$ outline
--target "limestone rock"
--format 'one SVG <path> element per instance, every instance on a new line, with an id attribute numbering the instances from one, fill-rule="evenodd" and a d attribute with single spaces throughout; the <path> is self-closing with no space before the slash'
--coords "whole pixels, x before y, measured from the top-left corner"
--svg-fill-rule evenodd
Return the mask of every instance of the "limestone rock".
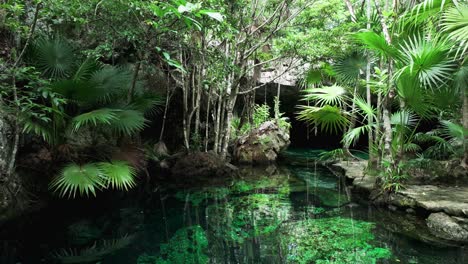
<path id="1" fill-rule="evenodd" d="M 290 144 L 289 131 L 279 127 L 274 121 L 269 121 L 262 124 L 259 128 L 254 130 L 247 135 L 240 137 L 235 143 L 234 148 L 233 159 L 239 163 L 256 164 L 265 164 L 275 162 L 279 153 L 287 148 Z"/>
<path id="2" fill-rule="evenodd" d="M 217 175 L 221 173 L 225 174 L 226 170 L 228 170 L 225 163 L 220 156 L 215 153 L 211 152 L 193 152 L 178 158 L 175 164 L 171 170 L 172 174 L 177 177 L 182 177 L 185 179 L 212 176 Z"/>
<path id="3" fill-rule="evenodd" d="M 468 242 L 468 229 L 466 229 L 466 222 L 463 218 L 463 221 L 458 220 L 442 212 L 438 213 L 434 213 L 430 215 L 426 221 L 427 225 L 432 233 L 436 236 L 444 239 L 462 242 Z"/>

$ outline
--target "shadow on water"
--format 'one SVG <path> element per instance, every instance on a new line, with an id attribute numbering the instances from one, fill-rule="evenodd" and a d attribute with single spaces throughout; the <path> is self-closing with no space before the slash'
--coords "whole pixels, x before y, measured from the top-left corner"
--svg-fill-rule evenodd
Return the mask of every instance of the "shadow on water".
<path id="1" fill-rule="evenodd" d="M 14 223 L 7 224 L 0 233 L 0 263 L 123 263 L 300 263 L 421 263 L 428 264 L 443 263 L 451 264 L 468 263 L 468 251 L 462 247 L 449 245 L 431 236 L 423 222 L 416 217 L 377 209 L 371 206 L 353 203 L 341 181 L 329 171 L 313 162 L 318 153 L 311 151 L 289 151 L 284 165 L 265 167 L 240 167 L 237 176 L 210 180 L 188 187 L 174 185 L 138 194 L 143 198 L 124 199 L 118 203 L 113 200 L 96 203 L 92 200 L 75 204 L 65 203 L 60 207 L 47 209 Z M 69 211 L 70 215 L 61 215 L 57 210 Z"/>

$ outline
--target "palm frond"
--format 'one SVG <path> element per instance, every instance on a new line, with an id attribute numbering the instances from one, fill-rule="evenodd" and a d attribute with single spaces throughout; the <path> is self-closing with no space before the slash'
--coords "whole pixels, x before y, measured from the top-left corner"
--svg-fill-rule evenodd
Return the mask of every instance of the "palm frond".
<path id="1" fill-rule="evenodd" d="M 78 81 L 82 81 L 90 79 L 92 75 L 99 67 L 96 61 L 88 57 L 81 64 L 77 70 L 74 74 L 72 79 Z"/>
<path id="2" fill-rule="evenodd" d="M 332 133 L 336 133 L 340 130 L 344 130 L 348 126 L 350 122 L 346 113 L 343 112 L 340 108 L 335 106 L 326 105 L 322 107 L 304 106 L 300 106 L 301 111 L 298 114 L 298 120 L 304 121 L 310 123 L 323 131 Z"/>
<path id="3" fill-rule="evenodd" d="M 397 91 L 398 95 L 405 104 L 405 107 L 410 109 L 416 113 L 420 116 L 424 118 L 429 118 L 433 112 L 434 105 L 433 101 L 433 97 L 429 96 L 431 95 L 421 87 L 419 79 L 409 74 L 404 73 L 398 78 L 397 85 Z"/>
<path id="4" fill-rule="evenodd" d="M 408 143 L 404 144 L 403 148 L 404 152 L 409 153 L 416 153 L 421 151 L 422 150 L 420 146 L 414 143 Z"/>
<path id="5" fill-rule="evenodd" d="M 36 41 L 33 46 L 33 51 L 34 61 L 38 68 L 46 75 L 53 78 L 62 78 L 70 76 L 75 66 L 75 62 L 74 51 L 71 45 L 62 38 L 57 37 L 53 39 L 46 38 L 42 38 Z"/>
<path id="6" fill-rule="evenodd" d="M 120 111 L 113 109 L 106 108 L 102 108 L 85 113 L 81 114 L 73 118 L 72 123 L 74 132 L 78 130 L 83 126 L 92 125 L 96 126 L 101 125 L 110 125 L 115 122 L 119 120 L 120 116 Z"/>
<path id="7" fill-rule="evenodd" d="M 63 168 L 61 172 L 52 180 L 49 186 L 54 192 L 58 192 L 61 197 L 67 196 L 75 198 L 77 193 L 81 196 L 88 196 L 91 194 L 96 197 L 96 191 L 102 188 L 105 188 L 105 184 L 103 176 L 99 168 L 96 164 L 92 163 L 81 165 L 76 164 L 72 163 Z"/>
<path id="8" fill-rule="evenodd" d="M 133 100 L 126 108 L 129 109 L 136 110 L 144 113 L 148 116 L 154 116 L 160 112 L 161 108 L 164 104 L 164 97 L 158 94 L 150 93 L 145 93 L 140 96 L 135 96 Z"/>
<path id="9" fill-rule="evenodd" d="M 376 118 L 377 109 L 375 108 L 366 101 L 361 97 L 360 96 L 356 96 L 353 100 L 357 107 L 357 111 L 360 112 L 363 117 L 367 119 L 372 118 L 375 120 Z"/>
<path id="10" fill-rule="evenodd" d="M 395 126 L 410 127 L 415 126 L 418 120 L 416 116 L 412 113 L 408 111 L 404 110 L 401 110 L 396 112 L 391 115 L 391 124 Z"/>
<path id="11" fill-rule="evenodd" d="M 446 83 L 451 79 L 455 67 L 453 60 L 450 59 L 449 53 L 450 47 L 447 41 L 434 38 L 430 39 L 421 35 L 416 35 L 400 44 L 401 55 L 401 66 L 399 72 L 400 73 L 404 72 L 412 76 L 417 76 L 422 85 L 429 88 L 434 89 Z"/>
<path id="12" fill-rule="evenodd" d="M 347 156 L 344 154 L 344 150 L 341 148 L 337 149 L 333 149 L 335 150 L 321 152 L 319 155 L 319 160 L 324 161 L 332 161 L 345 158 Z"/>
<path id="13" fill-rule="evenodd" d="M 111 128 L 118 133 L 129 136 L 134 134 L 142 130 L 146 125 L 146 120 L 143 113 L 135 110 L 114 110 L 115 115 L 115 119 L 112 119 L 110 123 Z"/>
<path id="14" fill-rule="evenodd" d="M 40 137 L 45 141 L 49 143 L 53 141 L 52 131 L 51 130 L 51 126 L 49 122 L 51 120 L 35 120 L 31 116 L 23 114 L 20 114 L 18 118 L 18 119 L 21 124 L 23 128 L 23 133 L 26 133 L 33 134 Z"/>
<path id="15" fill-rule="evenodd" d="M 378 53 L 380 55 L 384 56 L 388 58 L 396 58 L 399 54 L 397 49 L 393 46 L 388 44 L 384 37 L 384 36 L 378 34 L 370 31 L 365 31 L 367 32 L 362 32 L 356 33 L 354 37 L 357 41 L 368 49 Z"/>
<path id="16" fill-rule="evenodd" d="M 458 43 L 457 54 L 461 59 L 468 50 L 468 6 L 465 2 L 465 4 L 460 4 L 459 6 L 451 8 L 444 13 L 442 20 L 443 30 L 449 33 L 449 38 L 450 38 Z"/>
<path id="17" fill-rule="evenodd" d="M 364 55 L 357 52 L 354 52 L 349 55 L 338 60 L 333 66 L 333 67 L 337 74 L 338 80 L 339 80 L 345 83 L 355 85 L 356 82 L 361 74 L 365 71 L 367 64 L 367 59 Z"/>
<path id="18" fill-rule="evenodd" d="M 363 126 L 358 127 L 351 129 L 352 130 L 346 132 L 343 137 L 342 142 L 344 146 L 349 147 L 356 144 L 361 136 L 367 133 L 371 130 L 375 128 L 375 125 L 365 125 Z"/>
<path id="19" fill-rule="evenodd" d="M 126 92 L 130 87 L 132 79 L 132 75 L 129 71 L 119 67 L 111 66 L 106 66 L 94 72 L 91 76 L 89 80 L 93 89 L 92 96 L 87 98 L 92 101 L 104 102 L 108 102 L 115 96 L 124 94 L 126 96 Z"/>
<path id="20" fill-rule="evenodd" d="M 135 180 L 136 172 L 134 168 L 130 166 L 127 162 L 117 160 L 110 162 L 102 162 L 98 164 L 99 168 L 101 171 L 105 179 L 105 185 L 118 190 L 127 190 L 132 188 L 136 185 Z"/>
<path id="21" fill-rule="evenodd" d="M 332 86 L 325 86 L 320 88 L 316 88 L 308 89 L 304 90 L 305 95 L 303 96 L 303 100 L 308 100 L 308 101 L 312 100 L 316 102 L 319 106 L 327 105 L 342 106 L 346 102 L 347 96 L 346 97 L 347 92 L 345 88 L 341 86 L 334 85 Z"/>
<path id="22" fill-rule="evenodd" d="M 465 140 L 465 137 L 468 133 L 467 129 L 466 129 L 461 125 L 445 120 L 439 121 L 442 125 L 442 135 L 446 136 L 452 139 L 456 139 L 461 141 Z"/>

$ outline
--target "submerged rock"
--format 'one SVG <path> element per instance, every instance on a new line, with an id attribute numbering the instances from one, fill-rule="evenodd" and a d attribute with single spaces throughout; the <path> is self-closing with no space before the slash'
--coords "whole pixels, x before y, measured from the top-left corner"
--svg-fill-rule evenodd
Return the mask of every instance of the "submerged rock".
<path id="1" fill-rule="evenodd" d="M 463 242 L 468 242 L 468 219 L 451 217 L 443 212 L 439 213 L 434 213 L 429 216 L 426 222 L 431 232 L 436 236 L 444 239 Z"/>
<path id="2" fill-rule="evenodd" d="M 235 143 L 233 156 L 234 160 L 240 163 L 257 164 L 262 164 L 275 162 L 280 152 L 286 150 L 290 143 L 289 130 L 279 127 L 278 124 L 272 121 L 269 121 L 264 123 L 258 128 L 247 135 L 240 137 Z"/>

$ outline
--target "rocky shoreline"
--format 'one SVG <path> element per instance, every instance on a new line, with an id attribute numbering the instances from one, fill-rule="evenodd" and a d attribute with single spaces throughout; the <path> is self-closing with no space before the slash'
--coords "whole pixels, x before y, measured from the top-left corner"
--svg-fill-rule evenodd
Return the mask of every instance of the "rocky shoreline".
<path id="1" fill-rule="evenodd" d="M 342 172 L 352 192 L 365 199 L 369 200 L 374 204 L 386 207 L 392 210 L 399 210 L 411 214 L 416 214 L 420 217 L 425 219 L 426 224 L 431 233 L 435 236 L 442 239 L 464 244 L 468 244 L 468 186 L 449 186 L 409 184 L 402 189 L 394 193 L 383 193 L 375 187 L 377 177 L 366 174 L 367 161 L 341 161 L 333 166 Z"/>

